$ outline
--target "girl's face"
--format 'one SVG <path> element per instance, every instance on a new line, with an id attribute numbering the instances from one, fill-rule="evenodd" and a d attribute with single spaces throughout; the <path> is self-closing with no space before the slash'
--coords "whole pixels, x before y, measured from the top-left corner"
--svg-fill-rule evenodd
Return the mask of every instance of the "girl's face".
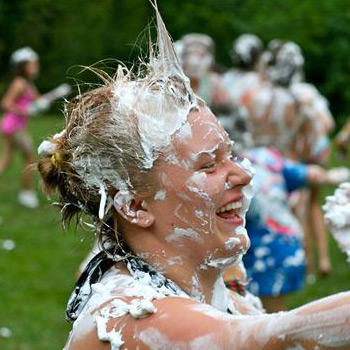
<path id="1" fill-rule="evenodd" d="M 155 217 L 155 224 L 163 237 L 169 244 L 177 247 L 191 256 L 200 265 L 209 265 L 215 261 L 222 260 L 234 262 L 249 248 L 249 239 L 243 227 L 245 223 L 245 204 L 244 188 L 250 184 L 251 176 L 232 157 L 232 145 L 226 133 L 210 110 L 202 106 L 199 111 L 191 111 L 187 122 L 173 137 L 172 152 L 164 162 L 158 168 L 161 184 L 159 191 L 147 204 Z"/>
<path id="2" fill-rule="evenodd" d="M 27 61 L 25 65 L 24 70 L 27 77 L 27 78 L 32 79 L 36 78 L 39 73 L 40 66 L 38 61 Z"/>

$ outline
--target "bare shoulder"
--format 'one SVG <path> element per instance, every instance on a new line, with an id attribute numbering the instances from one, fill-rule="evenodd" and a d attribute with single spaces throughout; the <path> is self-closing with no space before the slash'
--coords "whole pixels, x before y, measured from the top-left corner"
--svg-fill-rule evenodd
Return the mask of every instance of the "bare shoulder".
<path id="1" fill-rule="evenodd" d="M 234 316 L 221 312 L 206 304 L 198 303 L 190 299 L 181 297 L 166 297 L 158 300 L 148 301 L 138 299 L 124 300 L 113 298 L 103 305 L 80 318 L 74 327 L 65 350 L 75 350 L 136 349 L 192 349 L 202 344 L 204 348 L 226 349 L 225 344 L 225 333 L 228 333 L 230 323 L 236 320 Z"/>
<path id="2" fill-rule="evenodd" d="M 26 89 L 28 86 L 28 82 L 25 78 L 18 76 L 16 77 L 15 77 L 11 84 L 13 87 L 17 89 L 22 91 Z"/>
<path id="3" fill-rule="evenodd" d="M 6 95 L 8 95 L 14 98 L 18 97 L 19 96 L 28 88 L 28 84 L 27 80 L 22 77 L 15 77 L 13 81 L 11 83 L 7 91 Z"/>

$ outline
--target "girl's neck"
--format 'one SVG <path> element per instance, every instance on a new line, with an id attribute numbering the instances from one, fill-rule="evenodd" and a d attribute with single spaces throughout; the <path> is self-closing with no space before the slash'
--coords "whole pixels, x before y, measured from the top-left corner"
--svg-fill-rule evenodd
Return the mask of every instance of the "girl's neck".
<path id="1" fill-rule="evenodd" d="M 181 250 L 173 246 L 169 246 L 158 241 L 149 236 L 147 237 L 140 235 L 136 246 L 132 247 L 132 251 L 142 258 L 146 262 L 175 283 L 187 294 L 192 298 L 198 301 L 211 304 L 213 297 L 213 292 L 218 280 L 222 278 L 220 269 L 205 266 L 203 261 L 195 261 L 192 256 L 186 255 L 183 249 Z"/>

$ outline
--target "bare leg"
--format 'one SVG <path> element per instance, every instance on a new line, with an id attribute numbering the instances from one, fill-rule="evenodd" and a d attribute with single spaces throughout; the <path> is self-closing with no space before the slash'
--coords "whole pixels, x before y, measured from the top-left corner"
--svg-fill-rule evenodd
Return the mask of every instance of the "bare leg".
<path id="1" fill-rule="evenodd" d="M 6 169 L 10 166 L 12 160 L 13 154 L 13 145 L 10 138 L 8 137 L 4 137 L 2 141 L 2 149 L 3 149 L 1 158 L 0 163 L 0 177 Z"/>
<path id="2" fill-rule="evenodd" d="M 31 154 L 29 157 L 29 155 L 25 157 L 25 161 L 23 170 L 22 175 L 22 188 L 25 190 L 32 190 L 33 188 L 33 171 L 32 167 L 34 162 L 34 158 Z"/>
<path id="3" fill-rule="evenodd" d="M 304 246 L 306 258 L 307 268 L 307 278 L 311 283 L 315 275 L 315 269 L 316 271 L 314 260 L 314 244 L 312 227 L 309 219 L 310 213 L 310 191 L 305 189 L 305 190 L 300 191 L 300 197 L 294 208 L 293 208 L 303 227 L 304 235 Z"/>
<path id="4" fill-rule="evenodd" d="M 18 199 L 19 203 L 24 206 L 30 208 L 36 208 L 39 204 L 35 191 L 33 191 L 33 169 L 34 158 L 33 151 L 32 142 L 26 130 L 22 130 L 16 134 L 16 143 L 22 154 L 24 159 L 24 166 L 22 174 L 22 189 L 19 194 Z"/>
<path id="5" fill-rule="evenodd" d="M 312 226 L 316 243 L 318 254 L 318 263 L 319 271 L 324 275 L 328 275 L 331 271 L 331 262 L 329 254 L 328 237 L 328 231 L 325 224 L 323 212 L 319 204 L 318 198 L 319 196 L 319 187 L 312 187 L 310 193 L 311 193 L 310 202 L 310 222 Z"/>
<path id="6" fill-rule="evenodd" d="M 287 310 L 286 303 L 286 296 L 284 295 L 280 295 L 282 296 L 270 297 L 260 297 L 261 300 L 265 309 L 268 313 L 272 313 L 281 311 L 285 311 Z"/>
<path id="7" fill-rule="evenodd" d="M 16 133 L 16 143 L 21 152 L 23 156 L 24 162 L 22 174 L 22 190 L 33 190 L 33 170 L 34 158 L 33 151 L 32 142 L 28 134 L 25 130 L 23 130 Z"/>

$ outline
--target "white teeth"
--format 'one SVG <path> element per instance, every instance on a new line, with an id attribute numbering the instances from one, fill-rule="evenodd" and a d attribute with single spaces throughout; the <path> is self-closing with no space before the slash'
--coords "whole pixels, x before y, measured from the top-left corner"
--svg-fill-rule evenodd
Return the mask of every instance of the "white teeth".
<path id="1" fill-rule="evenodd" d="M 217 213 L 221 213 L 227 211 L 238 209 L 242 207 L 242 202 L 240 201 L 236 201 L 238 202 L 233 202 L 222 207 L 217 211 Z"/>

